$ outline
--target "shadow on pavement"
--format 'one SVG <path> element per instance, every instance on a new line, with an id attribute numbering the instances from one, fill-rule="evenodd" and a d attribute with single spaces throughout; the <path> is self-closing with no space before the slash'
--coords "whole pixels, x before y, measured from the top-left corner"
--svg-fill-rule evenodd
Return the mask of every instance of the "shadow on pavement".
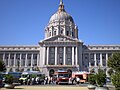
<path id="1" fill-rule="evenodd" d="M 23 88 L 16 88 L 18 87 L 14 88 L 15 89 L 25 89 Z"/>

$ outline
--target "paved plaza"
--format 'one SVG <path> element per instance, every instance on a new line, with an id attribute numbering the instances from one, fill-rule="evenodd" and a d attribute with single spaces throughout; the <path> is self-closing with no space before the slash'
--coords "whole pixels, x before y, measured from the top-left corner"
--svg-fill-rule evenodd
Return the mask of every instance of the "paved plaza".
<path id="1" fill-rule="evenodd" d="M 89 90 L 87 87 L 88 84 L 82 84 L 80 85 L 34 85 L 30 86 L 29 84 L 29 86 L 25 85 L 24 87 L 24 85 L 20 86 L 22 85 L 18 86 L 15 86 L 15 88 L 13 90 Z M 108 85 L 106 86 L 110 89 L 108 90 L 115 90 L 115 87 L 112 85 Z M 1 88 L 0 90 L 12 90 L 12 89 Z"/>
<path id="2" fill-rule="evenodd" d="M 88 90 L 87 87 L 73 86 L 63 86 L 65 85 L 61 86 L 62 85 L 58 86 L 59 85 L 55 86 L 16 86 L 14 90 Z M 0 88 L 2 89 L 0 90 L 12 90 L 10 89 Z"/>

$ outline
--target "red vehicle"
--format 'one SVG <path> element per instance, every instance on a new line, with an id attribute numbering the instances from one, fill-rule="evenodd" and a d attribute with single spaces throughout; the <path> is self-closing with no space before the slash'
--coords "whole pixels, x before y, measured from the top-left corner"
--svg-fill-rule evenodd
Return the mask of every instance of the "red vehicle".
<path id="1" fill-rule="evenodd" d="M 84 83 L 88 81 L 88 74 L 90 73 L 86 72 L 73 72 L 72 74 L 72 78 L 78 77 L 79 79 L 80 77 L 80 81 L 78 82 L 83 83 Z"/>
<path id="2" fill-rule="evenodd" d="M 59 72 L 55 72 L 54 76 L 56 77 L 56 84 L 69 84 L 69 76 L 68 72 L 64 71 L 57 71 Z"/>

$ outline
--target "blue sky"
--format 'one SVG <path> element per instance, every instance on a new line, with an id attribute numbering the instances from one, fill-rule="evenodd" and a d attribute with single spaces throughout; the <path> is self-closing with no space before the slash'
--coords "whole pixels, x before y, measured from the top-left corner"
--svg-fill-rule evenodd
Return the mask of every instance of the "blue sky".
<path id="1" fill-rule="evenodd" d="M 57 11 L 59 3 L 59 0 L 0 0 L 0 45 L 37 45 L 40 40 L 44 39 L 44 29 L 45 27 L 48 23 L 51 16 L 52 15 Z M 83 43 L 88 45 L 93 44 L 120 44 L 120 0 L 63 0 L 65 7 L 66 11 L 72 16 L 75 22 L 79 29 L 79 39 L 85 42 Z"/>

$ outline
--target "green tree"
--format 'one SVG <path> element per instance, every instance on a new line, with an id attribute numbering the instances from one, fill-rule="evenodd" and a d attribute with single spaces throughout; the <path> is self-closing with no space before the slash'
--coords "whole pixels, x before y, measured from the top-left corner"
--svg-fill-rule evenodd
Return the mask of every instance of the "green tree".
<path id="1" fill-rule="evenodd" d="M 1 59 L 0 62 L 0 72 L 2 72 L 6 71 L 6 67 L 3 61 Z"/>
<path id="2" fill-rule="evenodd" d="M 108 73 L 110 76 L 114 73 L 113 69 L 110 69 L 109 68 Z"/>
<path id="3" fill-rule="evenodd" d="M 108 67 L 114 70 L 113 74 L 111 75 L 111 79 L 114 86 L 115 86 L 116 90 L 120 90 L 120 53 L 114 53 L 108 60 Z"/>
<path id="4" fill-rule="evenodd" d="M 114 53 L 108 60 L 108 67 L 109 67 L 115 71 L 118 72 L 120 72 L 120 53 Z"/>
<path id="5" fill-rule="evenodd" d="M 111 75 L 111 79 L 114 86 L 115 86 L 116 90 L 120 90 L 120 73 L 115 73 Z"/>

